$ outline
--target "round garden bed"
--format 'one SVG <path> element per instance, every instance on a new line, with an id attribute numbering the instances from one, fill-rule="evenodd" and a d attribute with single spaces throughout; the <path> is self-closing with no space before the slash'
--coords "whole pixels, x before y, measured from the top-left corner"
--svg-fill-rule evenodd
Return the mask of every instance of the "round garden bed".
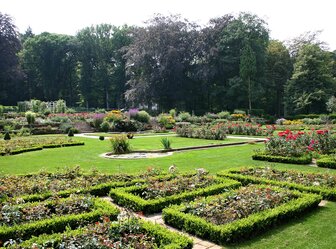
<path id="1" fill-rule="evenodd" d="M 157 158 L 161 157 L 170 156 L 174 153 L 172 152 L 138 152 L 123 154 L 115 154 L 108 152 L 110 153 L 105 153 L 101 155 L 102 157 L 112 159 L 136 159 L 153 158 Z"/>

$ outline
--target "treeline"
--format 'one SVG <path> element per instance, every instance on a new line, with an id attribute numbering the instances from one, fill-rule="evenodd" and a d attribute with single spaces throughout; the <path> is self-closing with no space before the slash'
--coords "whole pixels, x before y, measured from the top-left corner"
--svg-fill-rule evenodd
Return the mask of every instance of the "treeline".
<path id="1" fill-rule="evenodd" d="M 145 27 L 124 26 L 118 27 L 107 24 L 103 24 L 82 29 L 74 36 L 46 33 L 34 35 L 30 28 L 23 34 L 19 34 L 10 17 L 0 12 L 0 104 L 14 105 L 19 101 L 36 98 L 45 101 L 61 99 L 66 100 L 68 106 L 98 107 L 107 109 L 137 107 L 155 108 L 160 112 L 175 108 L 197 114 L 227 110 L 242 109 L 276 115 L 304 113 L 326 113 L 326 101 L 331 101 L 336 89 L 336 52 L 329 52 L 317 37 L 318 33 L 309 33 L 291 41 L 287 44 L 269 38 L 269 31 L 264 20 L 253 14 L 241 13 L 237 16 L 229 15 L 210 20 L 208 26 L 202 27 L 178 16 L 164 16 L 158 15 L 148 21 Z"/>

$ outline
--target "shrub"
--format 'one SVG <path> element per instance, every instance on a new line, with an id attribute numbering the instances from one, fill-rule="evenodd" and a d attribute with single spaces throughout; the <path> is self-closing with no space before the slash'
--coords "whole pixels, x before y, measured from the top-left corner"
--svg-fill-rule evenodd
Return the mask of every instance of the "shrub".
<path id="1" fill-rule="evenodd" d="M 60 99 L 58 101 L 57 99 L 56 106 L 56 113 L 65 113 L 66 109 L 66 104 L 64 100 Z"/>
<path id="2" fill-rule="evenodd" d="M 99 140 L 103 141 L 105 138 L 104 136 L 99 136 Z"/>
<path id="3" fill-rule="evenodd" d="M 176 115 L 176 109 L 170 109 L 169 112 L 169 114 L 173 117 L 177 116 Z"/>
<path id="4" fill-rule="evenodd" d="M 186 112 L 180 112 L 178 116 L 178 119 L 183 122 L 187 122 L 190 121 L 191 117 L 190 113 Z"/>
<path id="5" fill-rule="evenodd" d="M 226 137 L 227 129 L 223 126 L 221 124 L 218 124 L 214 125 L 208 125 L 198 126 L 183 125 L 180 127 L 176 127 L 176 132 L 179 136 L 191 138 L 211 139 L 216 140 L 224 140 Z"/>
<path id="6" fill-rule="evenodd" d="M 175 120 L 174 119 L 171 115 L 167 114 L 163 114 L 163 113 L 158 116 L 158 121 L 160 124 L 162 126 L 167 129 L 169 129 L 173 128 L 175 124 Z"/>
<path id="7" fill-rule="evenodd" d="M 8 131 L 7 130 L 4 136 L 4 140 L 10 140 L 11 139 L 10 135 Z"/>
<path id="8" fill-rule="evenodd" d="M 139 111 L 137 108 L 132 108 L 134 109 L 129 109 L 129 111 L 127 113 L 130 119 L 135 119 Z"/>
<path id="9" fill-rule="evenodd" d="M 275 156 L 269 155 L 262 153 L 257 153 L 251 156 L 253 160 L 258 160 L 272 162 L 286 163 L 299 164 L 308 164 L 312 162 L 312 155 L 310 154 L 306 154 L 302 156 L 298 157 Z"/>
<path id="10" fill-rule="evenodd" d="M 123 154 L 131 152 L 131 147 L 129 143 L 128 138 L 124 135 L 116 135 L 112 137 L 111 136 L 110 141 L 112 149 L 112 152 L 115 154 Z"/>
<path id="11" fill-rule="evenodd" d="M 0 117 L 2 117 L 4 113 L 4 106 L 2 105 L 0 105 Z"/>
<path id="12" fill-rule="evenodd" d="M 330 156 L 323 157 L 319 159 L 317 159 L 316 163 L 318 167 L 320 167 L 336 169 L 336 156 L 334 155 L 328 155 Z"/>
<path id="13" fill-rule="evenodd" d="M 139 111 L 136 115 L 134 119 L 140 122 L 145 123 L 149 123 L 150 119 L 150 116 L 146 111 L 142 110 L 143 111 Z"/>
<path id="14" fill-rule="evenodd" d="M 100 125 L 100 131 L 106 132 L 109 131 L 110 127 L 110 123 L 106 121 L 103 121 Z"/>
<path id="15" fill-rule="evenodd" d="M 36 116 L 37 115 L 33 112 L 29 111 L 25 113 L 25 116 L 27 121 L 30 126 L 34 124 Z"/>
<path id="16" fill-rule="evenodd" d="M 74 135 L 74 131 L 71 127 L 68 132 L 68 136 L 71 137 L 75 136 Z"/>
<path id="17" fill-rule="evenodd" d="M 122 120 L 123 120 L 124 117 L 122 112 L 119 110 L 113 110 L 109 112 L 108 112 L 105 118 L 105 121 L 112 122 L 118 122 Z"/>
<path id="18" fill-rule="evenodd" d="M 218 113 L 217 114 L 220 119 L 229 119 L 230 117 L 230 112 L 226 111 L 222 111 Z"/>
<path id="19" fill-rule="evenodd" d="M 171 148 L 171 142 L 168 137 L 164 137 L 162 138 L 161 139 L 161 143 L 163 146 L 164 150 L 170 150 Z"/>

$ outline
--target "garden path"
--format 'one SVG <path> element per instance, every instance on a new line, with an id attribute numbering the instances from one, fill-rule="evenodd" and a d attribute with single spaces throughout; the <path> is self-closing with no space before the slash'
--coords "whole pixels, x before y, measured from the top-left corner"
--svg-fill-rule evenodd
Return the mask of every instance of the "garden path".
<path id="1" fill-rule="evenodd" d="M 193 249 L 221 249 L 222 247 L 217 245 L 213 243 L 196 237 L 180 231 L 176 229 L 165 224 L 162 217 L 162 214 L 160 213 L 146 216 L 131 212 L 131 216 L 132 215 L 153 223 L 158 224 L 165 227 L 170 230 L 180 233 L 181 233 L 193 239 L 194 242 Z M 126 211 L 126 209 L 117 205 L 118 204 L 113 203 L 113 200 L 109 197 L 101 197 L 104 199 L 109 201 L 115 205 L 122 211 L 129 212 L 131 211 L 128 210 Z"/>

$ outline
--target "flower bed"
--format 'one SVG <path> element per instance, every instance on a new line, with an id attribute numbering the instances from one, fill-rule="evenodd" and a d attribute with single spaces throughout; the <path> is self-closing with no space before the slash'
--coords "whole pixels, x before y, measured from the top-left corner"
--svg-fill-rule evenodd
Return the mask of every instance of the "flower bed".
<path id="1" fill-rule="evenodd" d="M 265 184 L 276 185 L 292 189 L 296 189 L 302 191 L 306 191 L 319 194 L 325 198 L 331 200 L 336 200 L 336 175 L 327 174 L 309 173 L 303 173 L 298 171 L 290 170 L 287 171 L 274 169 L 268 167 L 262 168 L 255 168 L 251 167 L 249 168 L 243 168 L 239 170 L 229 170 L 218 173 L 219 176 L 228 177 L 237 180 L 241 182 L 245 185 L 251 183 L 261 183 Z"/>
<path id="2" fill-rule="evenodd" d="M 64 199 L 48 200 L 43 202 L 39 202 L 22 204 L 0 203 L 1 214 L 0 219 L 0 241 L 4 241 L 15 238 L 26 239 L 30 238 L 33 235 L 38 235 L 44 233 L 62 232 L 67 227 L 75 228 L 82 224 L 98 220 L 102 216 L 106 216 L 115 219 L 120 211 L 117 208 L 106 201 L 97 198 L 87 197 L 77 197 L 71 196 L 71 197 Z"/>
<path id="3" fill-rule="evenodd" d="M 53 248 L 57 249 L 66 248 L 133 248 L 137 249 L 162 248 L 170 248 L 191 249 L 193 243 L 191 239 L 185 236 L 175 232 L 173 232 L 161 226 L 133 218 L 119 221 L 118 223 L 108 221 L 110 220 L 104 217 L 103 222 L 99 222 L 80 229 L 66 232 L 62 234 L 45 235 L 26 241 L 21 244 L 16 244 L 7 247 L 12 249 L 25 248 Z"/>
<path id="4" fill-rule="evenodd" d="M 320 130 L 308 132 L 299 132 L 295 133 L 289 130 L 285 130 L 287 131 L 279 132 L 277 136 L 271 136 L 265 143 L 265 148 L 264 152 L 258 151 L 251 157 L 255 160 L 263 160 L 273 162 L 282 162 L 289 163 L 306 164 L 311 162 L 312 157 L 310 152 L 314 151 L 320 154 L 330 154 L 335 150 L 336 146 L 336 140 L 329 130 Z"/>
<path id="5" fill-rule="evenodd" d="M 245 238 L 249 238 L 254 235 L 265 230 L 273 225 L 283 221 L 302 214 L 313 208 L 317 207 L 322 198 L 318 195 L 312 194 L 304 194 L 297 191 L 284 190 L 280 188 L 260 185 L 256 186 L 251 186 L 231 191 L 222 195 L 212 196 L 194 201 L 188 204 L 177 205 L 169 207 L 163 210 L 163 216 L 165 223 L 174 227 L 208 240 L 221 244 L 236 241 L 240 241 Z"/>
<path id="6" fill-rule="evenodd" d="M 26 201 L 33 201 L 42 200 L 54 195 L 65 197 L 69 196 L 72 193 L 89 193 L 98 196 L 107 195 L 111 188 L 121 186 L 128 186 L 137 182 L 144 181 L 136 178 L 138 176 L 121 174 L 111 175 L 101 174 L 96 172 L 89 174 L 83 174 L 78 166 L 75 168 L 71 168 L 63 172 L 49 173 L 43 173 L 19 176 L 0 176 L 0 200 L 19 196 Z"/>
<path id="7" fill-rule="evenodd" d="M 190 138 L 210 139 L 213 140 L 224 140 L 226 137 L 227 130 L 225 129 L 220 125 L 205 125 L 199 126 L 183 125 L 181 126 L 177 126 L 176 128 L 176 132 L 178 136 Z"/>
<path id="8" fill-rule="evenodd" d="M 171 204 L 176 204 L 186 200 L 191 200 L 198 196 L 205 196 L 219 193 L 225 191 L 229 188 L 234 188 L 240 186 L 239 182 L 227 179 L 223 179 L 215 177 L 205 176 L 199 176 L 177 176 L 174 178 L 169 180 L 162 178 L 161 180 L 157 179 L 141 186 L 134 186 L 125 188 L 113 189 L 110 191 L 110 195 L 114 200 L 117 203 L 123 206 L 130 208 L 135 211 L 140 211 L 144 213 L 153 213 L 161 211 L 165 207 Z"/>
<path id="9" fill-rule="evenodd" d="M 0 139 L 0 155 L 4 156 L 7 155 L 12 155 L 26 152 L 30 151 L 41 150 L 44 148 L 54 148 L 70 146 L 84 145 L 84 142 L 80 142 L 76 141 L 71 138 L 61 137 L 29 137 L 27 138 L 17 138 L 10 140 L 4 141 Z"/>

